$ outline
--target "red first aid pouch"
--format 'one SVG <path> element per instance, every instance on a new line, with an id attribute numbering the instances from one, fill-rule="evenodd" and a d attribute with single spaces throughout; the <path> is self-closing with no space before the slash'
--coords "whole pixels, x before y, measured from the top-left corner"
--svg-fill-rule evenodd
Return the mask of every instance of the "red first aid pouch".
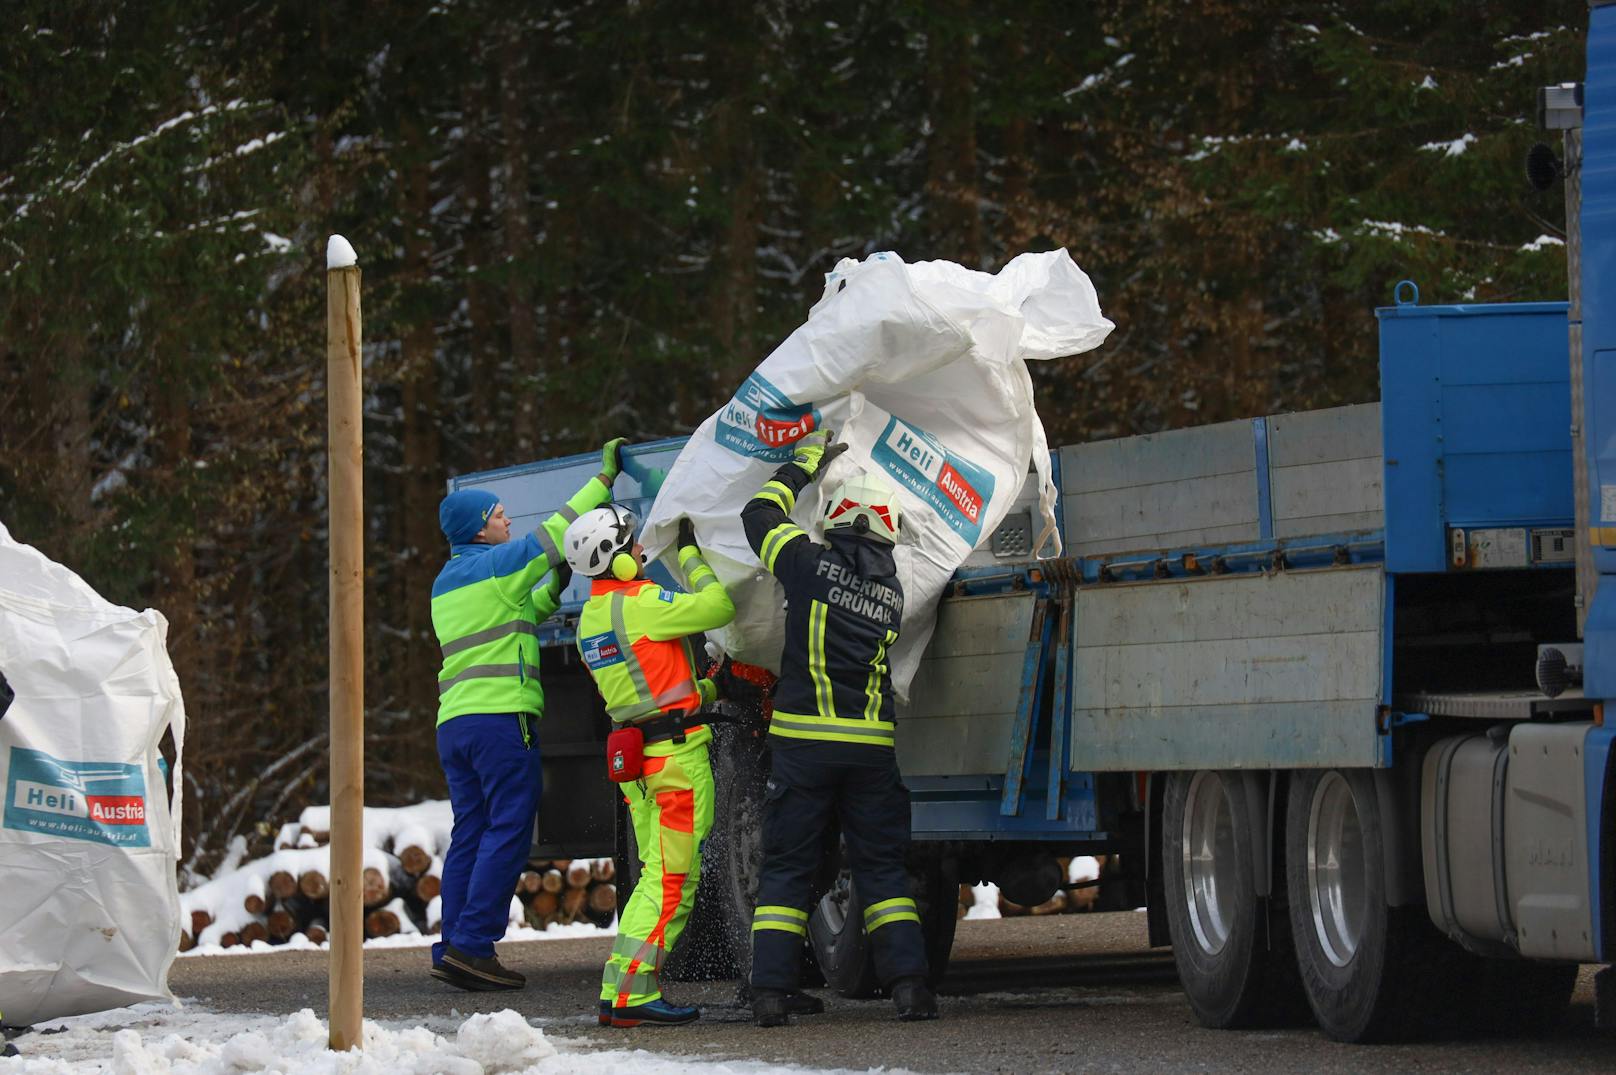
<path id="1" fill-rule="evenodd" d="M 620 783 L 638 780 L 643 772 L 643 759 L 644 737 L 641 728 L 629 726 L 613 730 L 609 735 L 606 744 L 608 776 L 611 781 Z"/>

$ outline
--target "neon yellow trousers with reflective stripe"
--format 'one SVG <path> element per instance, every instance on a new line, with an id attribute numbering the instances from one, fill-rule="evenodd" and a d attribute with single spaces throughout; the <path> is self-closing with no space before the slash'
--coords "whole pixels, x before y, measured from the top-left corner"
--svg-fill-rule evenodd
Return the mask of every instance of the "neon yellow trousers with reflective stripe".
<path id="1" fill-rule="evenodd" d="M 621 786 L 631 816 L 641 867 L 636 886 L 620 914 L 617 938 L 604 969 L 600 999 L 620 1008 L 646 1003 L 661 997 L 658 973 L 682 933 L 693 907 L 700 870 L 700 845 L 712 827 L 714 787 L 706 741 L 675 748 L 667 757 L 646 757 L 644 778 Z"/>

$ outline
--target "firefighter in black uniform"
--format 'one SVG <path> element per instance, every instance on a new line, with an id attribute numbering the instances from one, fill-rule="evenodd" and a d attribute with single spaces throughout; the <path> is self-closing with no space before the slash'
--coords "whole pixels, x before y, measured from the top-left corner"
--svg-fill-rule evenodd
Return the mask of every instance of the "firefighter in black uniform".
<path id="1" fill-rule="evenodd" d="M 879 977 L 904 1020 L 936 1019 L 917 907 L 910 895 L 904 855 L 910 838 L 910 800 L 898 770 L 894 749 L 894 701 L 887 656 L 899 635 L 904 601 L 893 558 L 900 511 L 891 487 L 876 475 L 860 475 L 838 485 L 827 502 L 823 546 L 788 518 L 798 494 L 844 447 L 822 431 L 802 438 L 791 461 L 780 467 L 742 512 L 750 546 L 783 586 L 786 600 L 785 642 L 770 728 L 772 767 L 767 784 L 763 832 L 764 860 L 753 921 L 753 1014 L 759 1026 L 782 1026 L 793 1015 L 823 1010 L 818 999 L 797 991 L 799 960 L 807 928 L 811 885 L 831 817 L 839 819 Z"/>

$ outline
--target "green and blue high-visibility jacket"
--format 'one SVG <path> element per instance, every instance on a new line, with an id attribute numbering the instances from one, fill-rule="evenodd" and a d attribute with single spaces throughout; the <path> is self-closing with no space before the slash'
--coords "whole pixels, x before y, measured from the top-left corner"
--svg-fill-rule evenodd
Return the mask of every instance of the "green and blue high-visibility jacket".
<path id="1" fill-rule="evenodd" d="M 612 483 L 599 474 L 532 532 L 502 545 L 457 544 L 433 585 L 431 600 L 432 621 L 444 658 L 438 678 L 439 701 L 438 724 L 464 713 L 527 713 L 539 718 L 543 713 L 543 694 L 539 678 L 538 627 L 559 605 L 561 579 L 557 573 L 541 588 L 544 577 L 565 561 L 560 546 L 567 526 L 578 516 L 608 501 Z"/>

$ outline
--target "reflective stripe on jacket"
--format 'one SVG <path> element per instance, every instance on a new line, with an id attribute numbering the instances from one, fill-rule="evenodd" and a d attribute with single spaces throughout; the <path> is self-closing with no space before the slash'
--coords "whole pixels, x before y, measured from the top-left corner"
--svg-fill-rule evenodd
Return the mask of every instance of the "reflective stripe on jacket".
<path id="1" fill-rule="evenodd" d="M 567 525 L 581 513 L 597 507 L 610 497 L 610 483 L 598 475 L 531 533 L 501 545 L 456 544 L 433 586 L 430 613 L 443 656 L 438 679 L 439 702 L 438 724 L 464 713 L 524 712 L 543 716 L 543 694 L 539 679 L 538 625 L 559 607 L 560 579 L 551 570 L 564 562 L 559 546 Z"/>
<path id="2" fill-rule="evenodd" d="M 577 629 L 579 652 L 592 674 L 615 726 L 633 724 L 676 709 L 693 714 L 714 697 L 712 681 L 699 679 L 687 636 L 722 626 L 734 617 L 734 606 L 724 588 L 694 547 L 685 547 L 678 553 L 691 593 L 668 591 L 644 578 L 623 582 L 610 578 L 594 580 L 590 596 L 581 613 Z M 647 756 L 666 755 L 674 744 L 667 742 L 646 745 Z M 710 738 L 704 727 L 699 734 Z M 692 729 L 690 740 L 699 733 Z"/>
<path id="3" fill-rule="evenodd" d="M 762 565 L 779 579 L 786 597 L 785 638 L 769 733 L 773 736 L 893 748 L 895 700 L 891 683 L 889 652 L 900 632 L 904 598 L 890 546 L 838 530 L 829 535 L 829 545 L 816 544 L 790 517 L 798 494 L 811 479 L 793 463 L 781 466 L 741 513 L 746 534 Z"/>

